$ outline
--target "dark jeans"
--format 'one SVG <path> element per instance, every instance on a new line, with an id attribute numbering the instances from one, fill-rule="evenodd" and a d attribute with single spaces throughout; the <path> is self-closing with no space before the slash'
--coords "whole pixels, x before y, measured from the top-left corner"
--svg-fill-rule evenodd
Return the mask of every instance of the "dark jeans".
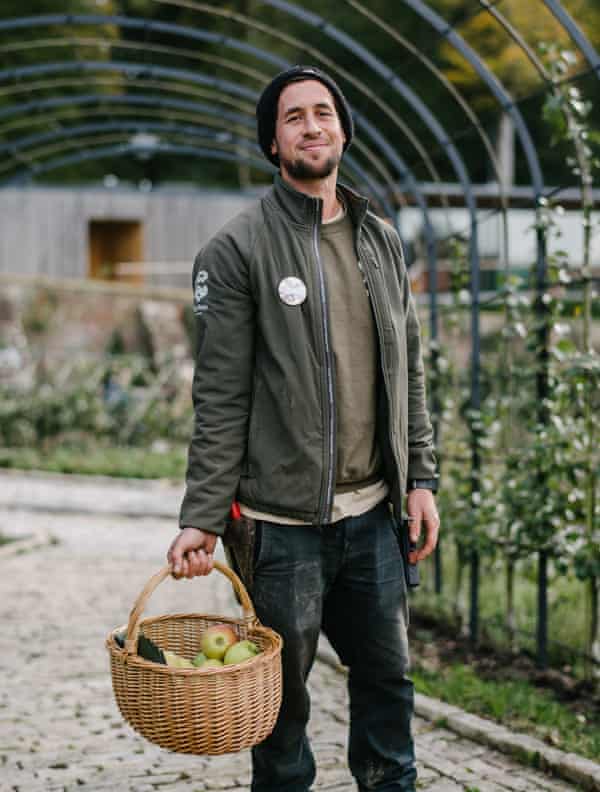
<path id="1" fill-rule="evenodd" d="M 315 762 L 306 733 L 310 704 L 306 681 L 314 661 L 320 629 L 324 631 L 343 663 L 349 667 L 348 685 L 350 701 L 349 766 L 361 792 L 415 792 L 416 771 L 410 725 L 413 708 L 413 685 L 405 676 L 408 666 L 407 622 L 408 618 L 407 595 L 400 552 L 387 505 L 381 504 L 366 514 L 319 527 L 283 525 L 259 522 L 253 597 L 258 618 L 283 636 L 283 703 L 273 734 L 252 750 L 253 772 L 252 792 L 308 792 L 315 777 Z"/>

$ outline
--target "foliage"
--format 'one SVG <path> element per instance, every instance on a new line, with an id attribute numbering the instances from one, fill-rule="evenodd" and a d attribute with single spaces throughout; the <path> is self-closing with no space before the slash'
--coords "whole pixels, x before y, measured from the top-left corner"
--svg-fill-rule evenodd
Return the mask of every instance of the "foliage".
<path id="1" fill-rule="evenodd" d="M 456 248 L 452 281 L 453 306 L 444 319 L 445 344 L 435 346 L 435 357 L 444 363 L 443 377 L 437 372 L 432 383 L 441 397 L 442 472 L 446 492 L 440 499 L 446 523 L 456 541 L 459 570 L 473 548 L 484 558 L 485 565 L 503 562 L 506 573 L 506 627 L 514 628 L 514 564 L 544 549 L 556 575 L 574 575 L 590 587 L 591 599 L 586 650 L 590 656 L 598 652 L 598 587 L 600 576 L 600 510 L 599 497 L 600 450 L 596 441 L 600 428 L 600 360 L 591 343 L 593 281 L 587 255 L 592 234 L 591 215 L 583 203 L 584 260 L 572 263 L 566 250 L 549 256 L 543 283 L 534 265 L 528 280 L 509 274 L 495 300 L 503 302 L 504 319 L 500 334 L 484 339 L 481 377 L 482 403 L 475 411 L 470 404 L 470 371 L 457 366 L 451 355 L 457 332 L 466 336 L 465 311 L 470 301 L 466 288 L 468 275 L 465 248 Z M 559 83 L 574 62 L 574 56 L 553 46 L 546 50 L 555 82 L 547 97 L 544 113 L 554 144 L 564 152 L 574 176 L 581 181 L 584 197 L 597 161 L 595 136 L 590 133 L 590 107 L 578 88 Z M 541 200 L 534 231 L 547 239 L 560 236 L 555 218 L 563 209 Z"/>
<path id="2" fill-rule="evenodd" d="M 130 478 L 168 478 L 180 482 L 185 475 L 186 459 L 185 448 L 179 444 L 175 447 L 157 442 L 146 448 L 116 446 L 96 439 L 88 438 L 80 439 L 76 445 L 70 437 L 68 445 L 58 440 L 55 444 L 47 440 L 43 449 L 27 447 L 0 448 L 0 467 L 22 470 L 34 470 L 68 474 L 95 475 Z"/>
<path id="3" fill-rule="evenodd" d="M 83 437 L 136 446 L 149 446 L 153 441 L 164 440 L 176 444 L 187 443 L 191 429 L 191 403 L 188 384 L 181 382 L 176 364 L 168 365 L 156 373 L 144 358 L 124 356 L 110 359 L 103 365 L 86 363 L 61 368 L 43 381 L 36 382 L 29 392 L 16 392 L 6 388 L 0 394 L 0 445 L 8 447 L 42 447 L 46 444 L 76 443 Z"/>

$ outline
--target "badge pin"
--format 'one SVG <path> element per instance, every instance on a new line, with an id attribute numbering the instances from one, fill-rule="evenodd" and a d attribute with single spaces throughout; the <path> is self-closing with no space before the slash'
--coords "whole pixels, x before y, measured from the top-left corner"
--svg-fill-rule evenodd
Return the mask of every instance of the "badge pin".
<path id="1" fill-rule="evenodd" d="M 286 277 L 280 281 L 278 288 L 278 293 L 280 298 L 283 303 L 290 306 L 294 306 L 302 304 L 306 300 L 307 294 L 306 286 L 302 280 L 296 277 Z"/>

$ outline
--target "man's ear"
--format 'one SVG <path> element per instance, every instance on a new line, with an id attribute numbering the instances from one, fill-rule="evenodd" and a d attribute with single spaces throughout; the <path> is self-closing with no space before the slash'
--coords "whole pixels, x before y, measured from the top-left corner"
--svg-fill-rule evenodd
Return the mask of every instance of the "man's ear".
<path id="1" fill-rule="evenodd" d="M 275 138 L 274 138 L 271 144 L 270 151 L 273 156 L 276 156 L 278 152 L 277 151 L 277 147 Z"/>

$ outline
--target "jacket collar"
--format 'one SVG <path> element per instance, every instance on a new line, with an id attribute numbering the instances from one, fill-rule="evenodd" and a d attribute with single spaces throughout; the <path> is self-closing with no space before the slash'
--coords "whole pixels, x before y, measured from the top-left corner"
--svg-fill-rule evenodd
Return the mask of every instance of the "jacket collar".
<path id="1" fill-rule="evenodd" d="M 294 223 L 312 228 L 316 222 L 321 223 L 322 215 L 322 199 L 310 196 L 297 190 L 284 180 L 279 172 L 275 175 L 273 189 L 271 194 L 279 209 L 285 213 Z M 362 225 L 369 207 L 368 199 L 360 195 L 345 185 L 338 182 L 337 187 L 343 198 L 356 228 Z"/>

